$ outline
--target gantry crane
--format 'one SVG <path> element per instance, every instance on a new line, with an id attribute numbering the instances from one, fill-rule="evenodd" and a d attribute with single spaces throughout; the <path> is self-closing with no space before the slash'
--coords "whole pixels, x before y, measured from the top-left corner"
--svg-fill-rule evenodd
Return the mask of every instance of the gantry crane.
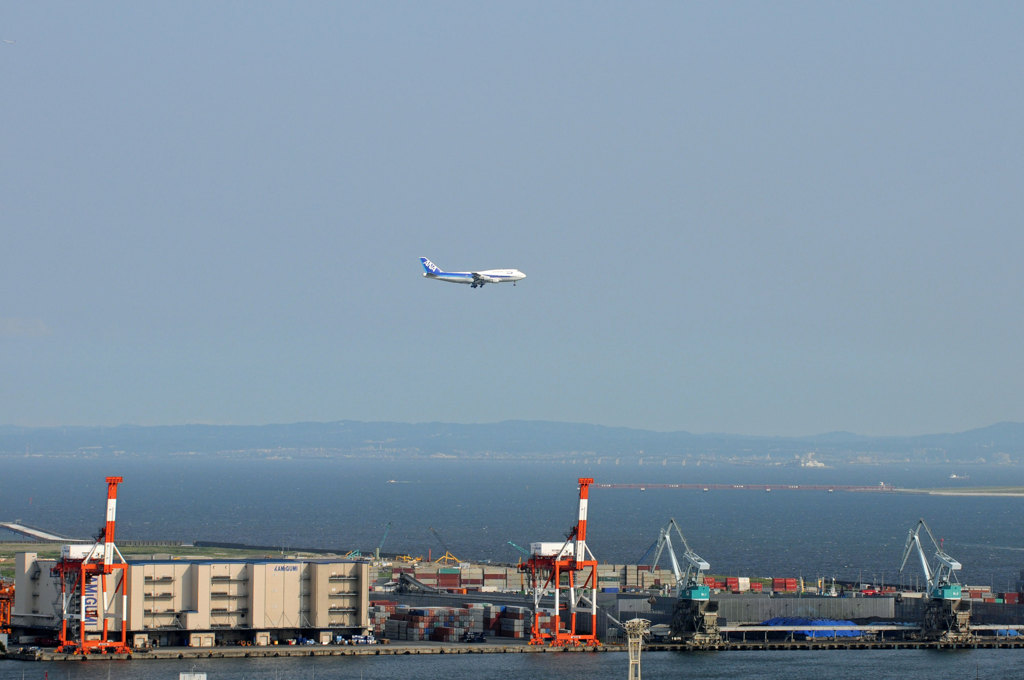
<path id="1" fill-rule="evenodd" d="M 531 543 L 531 557 L 518 568 L 529 574 L 531 588 L 534 595 L 534 617 L 529 645 L 570 646 L 600 646 L 596 633 L 597 611 L 597 562 L 586 544 L 586 537 L 589 488 L 595 481 L 591 478 L 579 478 L 579 507 L 577 523 L 570 530 L 564 543 L 547 542 Z M 540 619 L 542 597 L 549 592 L 553 594 L 554 606 L 551 612 L 551 628 L 542 627 Z M 589 632 L 581 632 L 583 620 L 589 618 Z M 563 605 L 563 593 L 566 599 Z"/>
<path id="2" fill-rule="evenodd" d="M 909 530 L 900 568 L 902 572 L 912 552 L 916 551 L 925 577 L 927 598 L 924 604 L 922 632 L 926 638 L 952 642 L 963 641 L 971 637 L 970 624 L 971 602 L 962 600 L 962 586 L 957 582 L 955 572 L 961 569 L 962 564 L 946 553 L 935 539 L 924 520 L 920 519 L 913 529 Z M 921 539 L 922 528 L 936 550 L 934 566 L 930 566 Z"/>
<path id="3" fill-rule="evenodd" d="M 14 584 L 6 585 L 0 579 L 0 634 L 9 634 L 11 631 L 11 623 L 12 611 L 15 594 L 15 588 Z"/>
<path id="4" fill-rule="evenodd" d="M 58 651 L 85 654 L 93 652 L 108 653 L 125 653 L 129 651 L 126 641 L 127 627 L 127 564 L 114 543 L 117 488 L 123 477 L 106 477 L 108 488 L 105 524 L 92 544 L 63 545 L 60 559 L 51 570 L 52 574 L 59 577 L 61 590 L 59 603 L 61 622 Z M 110 622 L 117 617 L 117 594 L 120 594 L 120 639 L 110 639 Z M 113 588 L 108 591 L 108 576 L 114 576 Z"/>
<path id="5" fill-rule="evenodd" d="M 710 646 L 722 641 L 718 624 L 718 603 L 710 601 L 710 588 L 703 581 L 704 571 L 710 568 L 710 564 L 691 549 L 674 518 L 670 518 L 668 524 L 660 530 L 659 537 L 652 566 L 656 566 L 666 548 L 676 581 L 675 593 L 677 600 L 674 608 L 672 624 L 672 636 L 694 646 Z M 675 552 L 671 536 L 673 528 L 684 550 L 683 559 L 686 565 L 684 570 Z"/>

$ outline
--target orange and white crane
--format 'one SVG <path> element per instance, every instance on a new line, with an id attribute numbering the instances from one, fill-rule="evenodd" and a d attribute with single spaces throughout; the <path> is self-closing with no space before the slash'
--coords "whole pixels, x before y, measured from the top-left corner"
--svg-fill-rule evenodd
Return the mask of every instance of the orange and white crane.
<path id="1" fill-rule="evenodd" d="M 71 544 L 62 546 L 61 558 L 52 569 L 52 574 L 59 577 L 61 590 L 60 603 L 61 626 L 58 651 L 85 654 L 94 653 L 127 653 L 127 563 L 114 544 L 117 488 L 123 477 L 106 477 L 108 487 L 105 524 L 93 544 Z M 120 639 L 110 639 L 110 622 L 119 618 Z M 120 594 L 120 613 L 118 617 L 116 602 Z M 113 577 L 112 587 L 108 590 L 108 577 Z"/>
<path id="2" fill-rule="evenodd" d="M 4 585 L 4 581 L 0 580 L 0 634 L 9 634 L 11 631 L 11 617 L 15 593 L 15 586 L 12 584 L 8 585 Z"/>
<path id="3" fill-rule="evenodd" d="M 579 478 L 579 509 L 577 522 L 571 530 L 564 543 L 550 542 L 531 543 L 531 557 L 519 567 L 530 574 L 530 585 L 534 595 L 534 615 L 530 645 L 568 646 L 601 645 L 596 635 L 597 609 L 597 581 L 598 563 L 586 545 L 589 488 L 595 481 L 591 478 Z M 554 607 L 546 614 L 542 607 L 542 598 L 549 593 L 553 593 Z M 589 618 L 589 632 L 579 632 L 578 625 Z"/>

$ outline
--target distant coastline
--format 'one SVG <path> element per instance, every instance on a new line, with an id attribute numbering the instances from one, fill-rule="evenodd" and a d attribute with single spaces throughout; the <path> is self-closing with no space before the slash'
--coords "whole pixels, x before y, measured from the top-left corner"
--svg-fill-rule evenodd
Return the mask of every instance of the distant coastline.
<path id="1" fill-rule="evenodd" d="M 479 424 L 342 421 L 260 425 L 221 426 L 217 425 L 20 427 L 0 424 L 0 456 L 83 457 L 214 456 L 236 460 L 316 458 L 406 460 L 579 461 L 696 466 L 711 463 L 763 466 L 796 466 L 826 468 L 838 465 L 935 464 L 956 470 L 966 465 L 1024 465 L 1024 423 L 1003 423 L 958 433 L 905 436 L 867 436 L 843 432 L 791 437 L 665 432 L 575 423 L 515 420 Z"/>
<path id="2" fill-rule="evenodd" d="M 977 488 L 953 489 L 920 489 L 898 488 L 894 490 L 901 493 L 943 496 L 973 496 L 996 497 L 1024 497 L 1024 487 L 975 487 Z"/>

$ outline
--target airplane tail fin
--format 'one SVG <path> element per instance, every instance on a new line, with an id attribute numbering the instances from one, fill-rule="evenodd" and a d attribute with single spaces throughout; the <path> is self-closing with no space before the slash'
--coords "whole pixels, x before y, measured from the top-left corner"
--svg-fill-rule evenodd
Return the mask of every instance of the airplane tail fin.
<path id="1" fill-rule="evenodd" d="M 426 275 L 432 275 L 443 274 L 444 272 L 426 257 L 421 257 L 420 259 Z"/>

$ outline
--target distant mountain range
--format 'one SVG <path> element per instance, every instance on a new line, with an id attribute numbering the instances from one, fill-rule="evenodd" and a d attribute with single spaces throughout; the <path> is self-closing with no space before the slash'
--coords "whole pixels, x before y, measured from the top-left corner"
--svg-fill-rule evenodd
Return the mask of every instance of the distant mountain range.
<path id="1" fill-rule="evenodd" d="M 520 459 L 595 456 L 747 461 L 775 464 L 813 459 L 822 462 L 890 462 L 894 461 L 1024 463 L 1024 423 L 1003 423 L 959 433 L 877 437 L 838 432 L 799 437 L 778 437 L 664 432 L 584 424 L 541 421 L 507 421 L 484 424 L 420 423 L 338 421 L 252 426 L 204 425 L 30 428 L 0 425 L 0 455 L 84 456 L 128 455 L 141 457 L 186 454 L 257 457 L 282 456 L 325 456 L 414 458 L 439 457 Z"/>

